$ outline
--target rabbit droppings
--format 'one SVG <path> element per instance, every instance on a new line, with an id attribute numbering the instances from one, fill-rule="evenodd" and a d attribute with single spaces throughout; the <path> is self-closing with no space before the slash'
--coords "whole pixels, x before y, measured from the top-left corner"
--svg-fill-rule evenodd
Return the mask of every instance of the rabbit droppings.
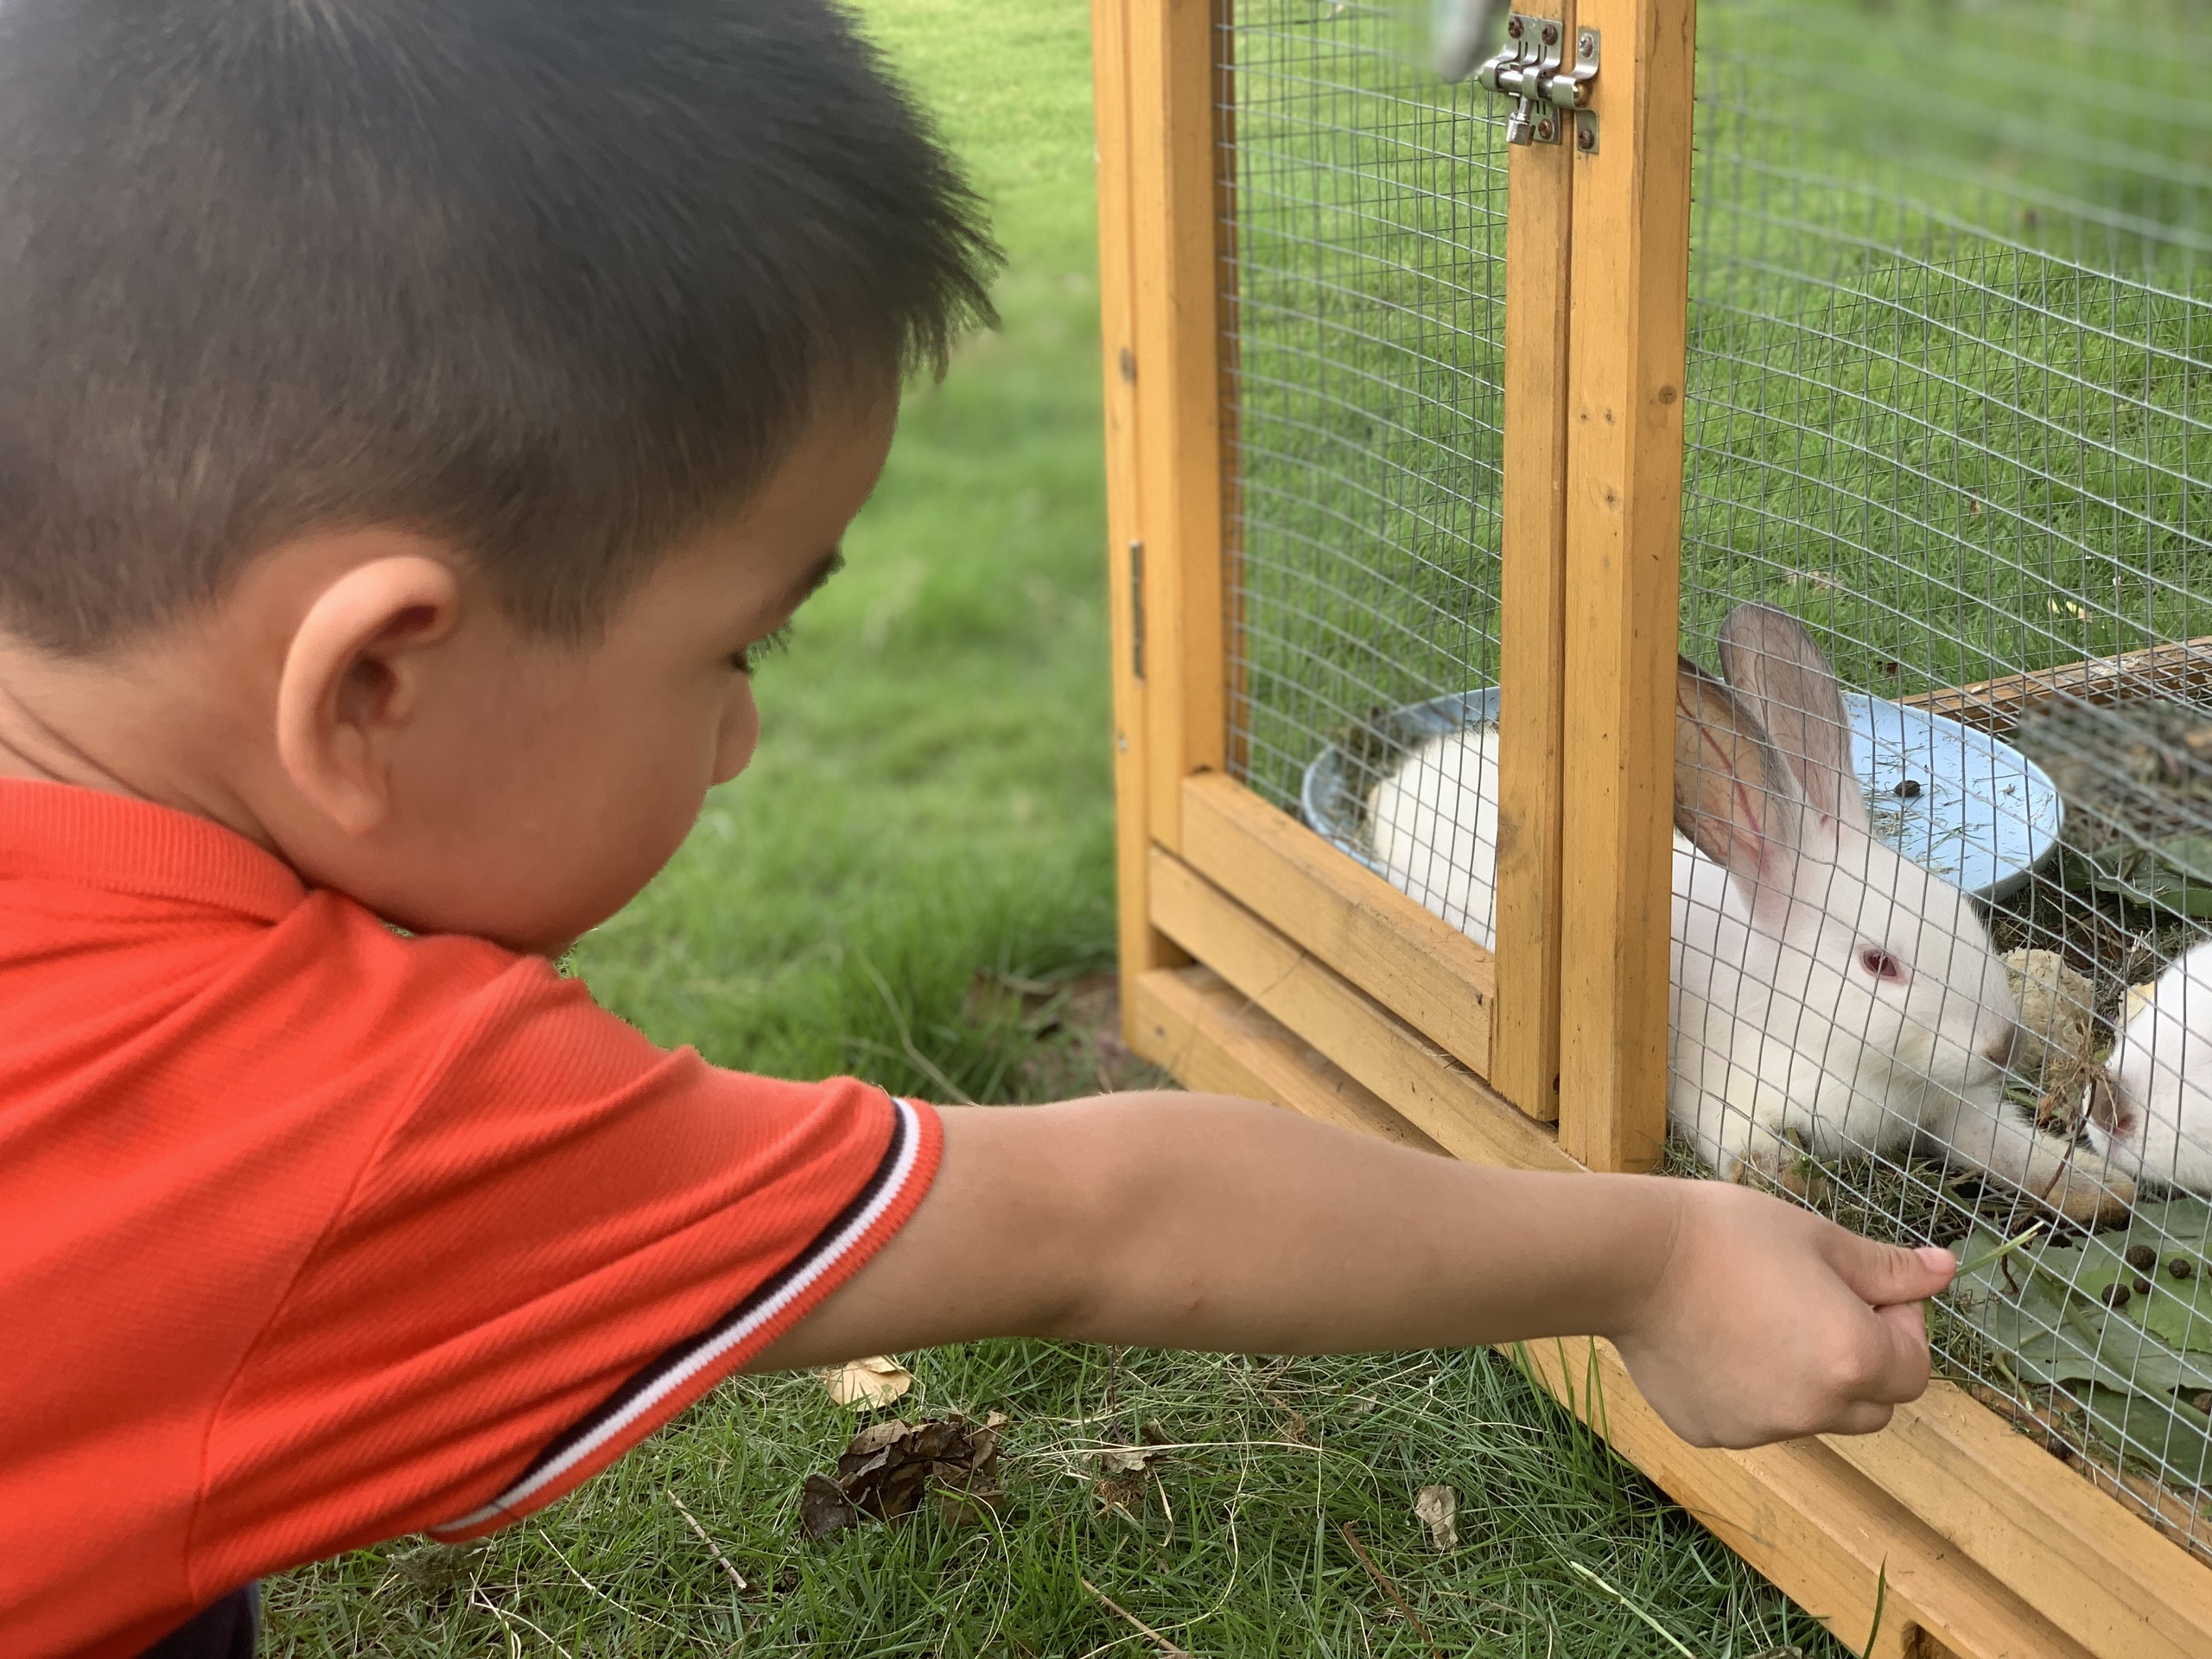
<path id="1" fill-rule="evenodd" d="M 2154 1185 L 2212 1193 L 2212 942 L 2200 943 L 2168 966 L 2146 1001 L 2128 1020 L 2106 1065 L 2113 1087 L 2096 1101 L 2086 1131 L 2091 1143 L 2113 1166 Z"/>
<path id="2" fill-rule="evenodd" d="M 2018 1007 L 1980 915 L 1961 891 L 1873 837 L 1850 754 L 1850 734 L 1834 673 L 1800 623 L 1770 606 L 1742 605 L 1729 614 L 1719 639 L 1725 683 L 1684 658 L 1678 666 L 1671 954 L 1670 1120 L 1724 1177 L 1781 1179 L 1802 1146 L 1816 1155 L 1899 1153 L 1920 1136 L 2082 1222 L 2115 1217 L 2133 1198 L 2132 1182 L 2066 1141 L 2041 1131 L 2002 1098 L 2005 1064 L 2016 1034 Z M 1488 948 L 1494 940 L 1498 740 L 1493 726 L 1437 737 L 1410 754 L 1370 796 L 1371 842 L 1393 884 Z"/>

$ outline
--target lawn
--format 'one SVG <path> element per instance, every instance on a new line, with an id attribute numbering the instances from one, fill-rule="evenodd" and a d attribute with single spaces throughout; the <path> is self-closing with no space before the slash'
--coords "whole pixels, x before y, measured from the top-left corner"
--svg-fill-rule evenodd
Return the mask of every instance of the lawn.
<path id="1" fill-rule="evenodd" d="M 991 1523 L 958 1527 L 932 1515 L 808 1544 L 796 1526 L 799 1482 L 829 1465 L 858 1421 L 808 1377 L 738 1380 L 571 1500 L 467 1553 L 401 1541 L 292 1574 L 270 1587 L 274 1654 L 1137 1654 L 1156 1650 L 1131 1617 L 1196 1655 L 1750 1656 L 1787 1643 L 1822 1656 L 1842 1649 L 1485 1351 L 1319 1361 L 1232 1360 L 1002 1341 L 909 1357 L 919 1382 L 900 1411 L 1006 1413 L 1007 1506 Z M 580 947 L 575 964 L 602 1001 L 664 1042 L 693 1042 L 719 1063 L 792 1076 L 851 1071 L 926 1096 L 1006 1101 L 1079 1078 L 1084 1061 L 1052 1028 L 1069 988 L 1107 966 L 1111 946 L 1110 810 L 1087 10 L 1065 0 L 868 0 L 868 26 L 933 110 L 992 203 L 1010 262 L 997 290 L 1006 327 L 965 346 L 944 385 L 913 391 L 884 482 L 849 540 L 849 568 L 801 617 L 791 650 L 760 675 L 766 735 L 753 771 L 712 798 L 684 850 L 646 893 Z M 1296 329 L 1406 327 L 1405 349 L 1452 372 L 1410 375 L 1419 410 L 1402 428 L 1427 462 L 1374 474 L 1367 502 L 1308 501 L 1282 544 L 1338 546 L 1348 522 L 1373 546 L 1402 532 L 1411 591 L 1451 608 L 1461 635 L 1440 639 L 1415 606 L 1332 658 L 1352 689 L 1304 680 L 1357 714 L 1365 696 L 1442 690 L 1481 662 L 1483 485 L 1497 412 L 1453 391 L 1494 372 L 1495 296 L 1459 271 L 1464 312 L 1407 313 L 1416 276 L 1369 259 L 1396 288 L 1335 284 L 1307 313 L 1284 305 L 1285 362 Z M 1286 459 L 1309 439 L 1356 467 L 1403 460 L 1396 430 L 1299 430 L 1291 409 L 1279 424 Z M 1460 242 L 1493 234 L 1503 199 L 1484 187 L 1437 194 Z M 1413 1515 L 1415 1492 L 1433 1483 L 1458 1491 L 1459 1547 L 1440 1554 Z M 1318 715 L 1277 727 L 1281 768 L 1306 754 Z M 1340 625 L 1290 595 L 1279 613 L 1335 639 Z M 1475 454 L 1443 444 L 1452 421 L 1478 435 Z"/>

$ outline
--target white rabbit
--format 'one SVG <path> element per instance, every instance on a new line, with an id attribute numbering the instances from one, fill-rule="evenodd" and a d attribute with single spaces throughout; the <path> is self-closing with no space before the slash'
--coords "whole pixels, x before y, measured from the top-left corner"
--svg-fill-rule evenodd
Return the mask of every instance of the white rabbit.
<path id="1" fill-rule="evenodd" d="M 2132 1185 L 2066 1141 L 2043 1132 L 2002 1100 L 2003 1069 L 2017 1029 L 2018 1007 L 1980 916 L 1961 891 L 1874 838 L 1850 759 L 1849 731 L 1834 673 L 1801 624 L 1770 606 L 1743 605 L 1726 618 L 1719 640 L 1726 683 L 1685 659 L 1678 665 L 1671 957 L 1670 1120 L 1724 1177 L 1783 1176 L 1802 1147 L 1817 1155 L 1897 1153 L 1920 1136 L 2080 1220 L 2113 1216 L 2133 1198 Z M 1411 754 L 1370 796 L 1371 842 L 1392 883 L 1488 947 L 1494 937 L 1498 734 L 1489 726 L 1435 738 Z"/>
<path id="2" fill-rule="evenodd" d="M 2112 1090 L 2094 1098 L 2087 1132 L 2092 1146 L 2114 1166 L 2151 1184 L 2212 1193 L 2212 942 L 2200 943 L 2170 964 L 2156 983 L 2150 1001 L 2126 1026 L 2107 1064 Z"/>

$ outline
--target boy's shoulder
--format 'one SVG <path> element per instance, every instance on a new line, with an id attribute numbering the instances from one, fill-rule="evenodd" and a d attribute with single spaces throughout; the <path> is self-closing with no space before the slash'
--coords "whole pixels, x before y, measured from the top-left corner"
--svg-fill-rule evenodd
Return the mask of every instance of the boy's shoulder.
<path id="1" fill-rule="evenodd" d="M 654 1427 L 810 1305 L 912 1211 L 934 1167 L 934 1122 L 856 1081 L 792 1084 L 715 1069 L 690 1051 L 662 1052 L 543 961 L 471 939 L 403 938 L 343 895 L 308 889 L 280 861 L 213 823 L 118 796 L 0 779 L 0 1327 L 10 1332 L 11 1410 L 0 1427 L 0 1554 L 56 1609 L 90 1619 L 112 1609 L 118 1586 L 174 1617 L 251 1577 L 363 1537 L 418 1530 L 484 1511 L 486 1526 L 550 1501 Z M 736 1325 L 732 1313 L 812 1264 L 804 1291 Z M 60 1624 L 51 1646 L 70 1649 L 99 1624 Z"/>
<path id="2" fill-rule="evenodd" d="M 0 782 L 0 1137 L 20 1136 L 35 1091 L 62 1119 L 95 1109 L 113 1120 L 97 1152 L 105 1173 L 209 1136 L 265 1137 L 291 1157 L 327 1167 L 362 1154 L 423 1077 L 426 1060 L 464 1065 L 470 1046 L 499 1040 L 501 1006 L 563 1011 L 620 1045 L 627 1029 L 593 1010 L 582 987 L 560 982 L 548 963 L 469 938 L 408 938 L 346 895 L 310 887 L 274 855 L 207 819 L 131 798 L 42 782 Z M 73 1133 L 52 1144 L 87 1150 Z"/>
<path id="3" fill-rule="evenodd" d="M 321 973 L 358 972 L 376 958 L 404 964 L 413 978 L 490 979 L 529 961 L 484 940 L 450 936 L 416 943 L 342 893 L 310 887 L 280 858 L 211 819 L 131 797 L 55 783 L 0 777 L 0 897 L 10 922 L 0 939 L 0 967 L 19 995 L 44 983 L 113 984 L 148 971 L 180 1001 L 198 986 L 175 977 L 196 962 L 218 974 L 310 938 L 318 949 L 289 966 Z M 236 1001 L 210 1007 L 210 1014 L 235 1014 Z"/>

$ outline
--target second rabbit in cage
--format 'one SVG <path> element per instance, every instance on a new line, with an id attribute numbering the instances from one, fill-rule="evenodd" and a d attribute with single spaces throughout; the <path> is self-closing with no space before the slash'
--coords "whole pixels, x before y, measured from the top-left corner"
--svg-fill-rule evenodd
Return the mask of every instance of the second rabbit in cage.
<path id="1" fill-rule="evenodd" d="M 2087 1132 L 2089 1141 L 2113 1166 L 2155 1185 L 2212 1193 L 2212 940 L 2197 944 L 2166 968 L 2145 1005 L 2126 1022 L 2107 1064 L 2112 1090 L 2096 1096 Z"/>
<path id="2" fill-rule="evenodd" d="M 1771 606 L 1739 605 L 1719 636 L 1724 682 L 1683 659 L 1677 674 L 1671 944 L 1670 1122 L 1723 1177 L 1783 1179 L 1800 1154 L 1897 1156 L 1917 1144 L 2033 1195 L 2075 1221 L 2110 1219 L 2133 1199 L 2133 1183 L 2094 1154 L 2040 1129 L 2003 1098 L 2005 1068 L 2019 1017 L 2004 967 L 1974 906 L 1958 888 L 1886 846 L 1871 832 L 1835 674 L 1801 623 Z M 1487 946 L 1493 942 L 1497 787 L 1497 728 L 1484 726 L 1437 737 L 1413 752 L 1370 792 L 1369 834 L 1392 883 Z"/>

